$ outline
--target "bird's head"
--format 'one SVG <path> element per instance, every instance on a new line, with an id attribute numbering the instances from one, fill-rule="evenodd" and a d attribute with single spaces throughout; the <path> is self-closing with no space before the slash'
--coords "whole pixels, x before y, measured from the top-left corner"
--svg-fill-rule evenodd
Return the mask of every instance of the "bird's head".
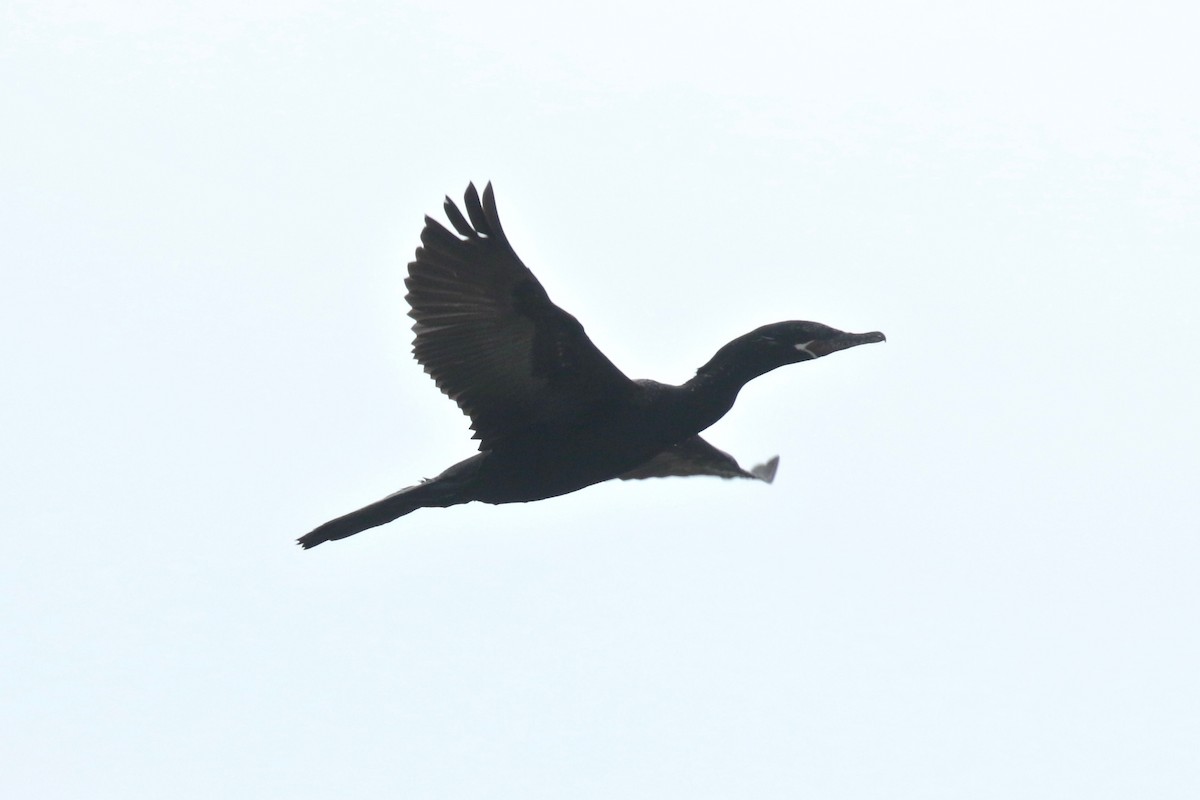
<path id="1" fill-rule="evenodd" d="M 820 323 L 805 321 L 785 321 L 764 326 L 733 340 L 719 350 L 710 361 L 697 372 L 703 376 L 717 377 L 739 387 L 750 380 L 782 366 L 811 360 L 862 344 L 885 341 L 884 334 L 876 331 L 867 333 L 848 333 Z"/>
<path id="2" fill-rule="evenodd" d="M 752 347 L 780 365 L 810 360 L 863 344 L 886 341 L 883 333 L 876 331 L 865 333 L 848 333 L 817 322 L 801 321 L 786 321 L 767 325 L 757 329 L 744 337 Z"/>

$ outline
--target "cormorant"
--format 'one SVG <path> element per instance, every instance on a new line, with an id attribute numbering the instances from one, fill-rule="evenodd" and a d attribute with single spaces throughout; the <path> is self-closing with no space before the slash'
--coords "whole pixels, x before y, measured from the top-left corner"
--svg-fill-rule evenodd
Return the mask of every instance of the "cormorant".
<path id="1" fill-rule="evenodd" d="M 882 332 L 846 333 L 819 323 L 789 320 L 764 326 L 728 342 L 682 387 L 628 378 L 594 346 L 575 317 L 556 306 L 510 245 L 501 226 L 490 182 L 480 197 L 472 183 L 465 192 L 466 217 L 447 196 L 443 207 L 458 237 L 428 215 L 405 285 L 415 334 L 413 354 L 442 391 L 470 417 L 480 452 L 438 475 L 322 525 L 297 540 L 305 549 L 386 523 L 422 507 L 443 507 L 474 501 L 496 504 L 533 501 L 565 494 L 605 480 L 697 475 L 773 479 L 778 457 L 749 471 L 697 435 L 727 414 L 745 383 L 780 366 L 810 360 L 858 345 L 886 340 Z"/>

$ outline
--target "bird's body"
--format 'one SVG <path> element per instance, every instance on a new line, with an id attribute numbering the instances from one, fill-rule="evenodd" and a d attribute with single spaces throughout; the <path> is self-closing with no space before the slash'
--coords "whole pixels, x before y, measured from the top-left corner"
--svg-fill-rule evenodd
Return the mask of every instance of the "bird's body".
<path id="1" fill-rule="evenodd" d="M 439 475 L 323 525 L 298 540 L 306 548 L 380 525 L 421 507 L 441 507 L 474 501 L 496 504 L 533 501 L 565 494 L 608 479 L 700 475 L 773 479 L 776 460 L 748 471 L 697 435 L 730 410 L 743 384 L 775 368 L 884 338 L 881 333 L 848 334 L 814 322 L 786 322 L 765 326 L 728 343 L 682 387 L 626 378 L 591 342 L 576 319 L 551 302 L 540 284 L 514 253 L 502 230 L 489 183 L 481 200 L 473 185 L 468 188 L 465 205 L 470 223 L 447 197 L 444 209 L 461 239 L 429 217 L 406 283 L 415 333 L 414 354 L 440 388 L 470 416 L 481 451 Z"/>
<path id="2" fill-rule="evenodd" d="M 565 494 L 621 475 L 645 463 L 670 446 L 702 430 L 723 414 L 689 414 L 688 389 L 646 381 L 636 381 L 627 399 L 594 409 L 588 417 L 576 420 L 573 424 L 529 429 L 462 463 L 471 465 L 470 499 L 488 503 L 527 502 Z"/>

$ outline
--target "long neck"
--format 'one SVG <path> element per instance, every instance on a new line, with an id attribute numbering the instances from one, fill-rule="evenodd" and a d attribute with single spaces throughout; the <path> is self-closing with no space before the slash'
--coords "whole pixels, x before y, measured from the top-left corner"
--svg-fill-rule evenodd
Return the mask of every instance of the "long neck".
<path id="1" fill-rule="evenodd" d="M 702 430 L 721 418 L 732 406 L 741 388 L 751 380 L 782 365 L 763 358 L 763 350 L 753 345 L 750 334 L 730 342 L 721 348 L 683 387 L 690 396 L 690 402 L 698 414 L 704 418 Z"/>
<path id="2" fill-rule="evenodd" d="M 709 361 L 698 370 L 695 380 L 704 380 L 733 387 L 734 393 L 751 380 L 784 365 L 777 357 L 762 347 L 761 338 L 757 336 L 757 332 L 750 332 L 731 341 L 719 349 Z"/>

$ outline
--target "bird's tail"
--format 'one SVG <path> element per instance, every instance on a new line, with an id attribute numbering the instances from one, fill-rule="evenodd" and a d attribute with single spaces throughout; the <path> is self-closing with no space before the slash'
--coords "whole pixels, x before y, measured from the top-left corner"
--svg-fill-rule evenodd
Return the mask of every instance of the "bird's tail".
<path id="1" fill-rule="evenodd" d="M 444 507 L 474 500 L 467 487 L 484 454 L 480 453 L 451 467 L 437 477 L 400 490 L 376 502 L 323 524 L 296 541 L 306 550 L 328 541 L 342 539 L 371 528 L 385 524 L 423 507 Z"/>
<path id="2" fill-rule="evenodd" d="M 422 506 L 418 498 L 413 496 L 415 490 L 421 488 L 420 483 L 350 513 L 325 523 L 296 540 L 306 550 L 327 541 L 342 539 L 376 526 L 382 525 L 409 513 Z"/>

